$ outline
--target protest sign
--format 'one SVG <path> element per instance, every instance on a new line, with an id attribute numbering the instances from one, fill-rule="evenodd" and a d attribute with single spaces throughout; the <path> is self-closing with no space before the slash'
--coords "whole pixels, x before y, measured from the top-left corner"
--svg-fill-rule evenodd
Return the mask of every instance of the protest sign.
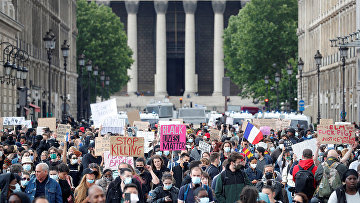
<path id="1" fill-rule="evenodd" d="M 140 115 L 139 111 L 136 110 L 134 111 L 127 112 L 128 120 L 128 121 L 131 127 L 132 126 L 133 126 L 134 121 L 141 121 L 140 116 Z"/>
<path id="2" fill-rule="evenodd" d="M 281 123 L 281 128 L 279 129 L 276 130 L 282 130 L 290 127 L 291 123 L 291 120 L 282 120 Z"/>
<path id="3" fill-rule="evenodd" d="M 56 118 L 54 117 L 50 117 L 52 118 L 38 118 L 38 126 L 44 127 L 48 127 L 50 130 L 51 131 L 55 132 L 56 130 Z"/>
<path id="4" fill-rule="evenodd" d="M 115 136 L 111 136 L 110 139 L 110 151 L 112 156 L 120 156 L 139 157 L 144 157 L 144 138 L 139 137 L 135 137 Z"/>
<path id="5" fill-rule="evenodd" d="M 317 127 L 318 139 L 320 143 L 325 144 L 351 144 L 355 143 L 355 127 L 352 125 L 318 125 Z"/>
<path id="6" fill-rule="evenodd" d="M 210 139 L 213 140 L 219 140 L 220 136 L 219 135 L 220 131 L 216 129 L 212 129 L 209 131 L 210 137 Z"/>
<path id="7" fill-rule="evenodd" d="M 60 141 L 64 141 L 68 140 L 68 137 L 71 131 L 71 125 L 59 124 L 57 128 L 57 139 Z"/>
<path id="8" fill-rule="evenodd" d="M 253 123 L 252 123 L 255 127 L 259 128 L 263 126 L 268 126 L 272 129 L 276 130 L 277 124 L 276 126 L 277 119 L 253 119 Z"/>
<path id="9" fill-rule="evenodd" d="M 3 119 L 4 118 L 0 117 L 0 129 L 3 129 Z"/>
<path id="10" fill-rule="evenodd" d="M 28 129 L 33 127 L 32 126 L 31 120 L 24 120 L 26 121 L 22 122 L 22 126 L 28 128 Z"/>
<path id="11" fill-rule="evenodd" d="M 96 137 L 95 140 L 95 156 L 100 156 L 104 154 L 104 152 L 109 150 L 110 145 L 110 141 L 108 136 L 104 136 L 106 137 Z"/>
<path id="12" fill-rule="evenodd" d="M 116 99 L 112 99 L 107 101 L 91 104 L 90 104 L 92 116 L 92 118 L 94 122 L 94 126 L 97 128 L 101 126 L 104 119 L 111 117 L 116 117 L 117 115 L 117 108 Z"/>
<path id="13" fill-rule="evenodd" d="M 210 152 L 211 148 L 211 147 L 212 146 L 207 143 L 203 141 L 199 141 L 199 149 L 203 152 Z"/>
<path id="14" fill-rule="evenodd" d="M 233 125 L 233 123 L 234 119 L 231 117 L 227 117 L 226 120 L 226 125 Z"/>
<path id="15" fill-rule="evenodd" d="M 330 125 L 334 124 L 334 123 L 333 119 L 320 119 L 320 125 Z"/>
<path id="16" fill-rule="evenodd" d="M 44 133 L 43 129 L 47 128 L 45 127 L 37 127 L 36 130 L 36 135 L 42 135 Z"/>
<path id="17" fill-rule="evenodd" d="M 303 150 L 306 149 L 311 149 L 314 155 L 317 149 L 317 142 L 316 138 L 308 140 L 307 140 L 293 145 L 291 146 L 293 150 L 293 151 L 295 155 L 296 153 L 297 159 L 301 159 L 303 154 Z"/>
<path id="18" fill-rule="evenodd" d="M 22 124 L 25 120 L 25 118 L 23 117 L 3 117 L 3 123 L 1 123 L 5 126 L 10 125 L 22 125 Z"/>
<path id="19" fill-rule="evenodd" d="M 128 157 L 116 156 L 112 156 L 109 151 L 105 151 L 104 154 L 104 164 L 106 169 L 109 168 L 112 170 L 118 170 L 118 167 L 120 163 L 125 163 L 130 164 L 133 168 L 134 166 L 134 161 L 133 157 Z"/>
<path id="20" fill-rule="evenodd" d="M 133 125 L 137 127 L 138 130 L 147 131 L 148 131 L 148 130 L 150 123 L 146 121 L 147 122 L 139 121 L 134 121 Z"/>
<path id="21" fill-rule="evenodd" d="M 144 153 L 148 153 L 153 147 L 151 145 L 153 141 L 155 138 L 154 132 L 137 131 L 137 132 L 136 136 L 139 137 L 143 137 L 144 139 Z"/>
<path id="22" fill-rule="evenodd" d="M 263 126 L 259 128 L 261 129 L 260 130 L 263 134 L 264 135 L 270 135 L 270 130 L 272 129 L 268 126 Z"/>
<path id="23" fill-rule="evenodd" d="M 186 148 L 186 125 L 161 125 L 160 128 L 161 128 L 160 135 L 160 150 L 162 151 L 166 151 L 185 150 Z"/>
<path id="24" fill-rule="evenodd" d="M 106 134 L 109 132 L 113 133 L 114 134 L 119 134 L 124 135 L 125 124 L 125 120 L 124 119 L 112 118 L 107 118 L 103 120 L 101 132 L 102 135 Z"/>

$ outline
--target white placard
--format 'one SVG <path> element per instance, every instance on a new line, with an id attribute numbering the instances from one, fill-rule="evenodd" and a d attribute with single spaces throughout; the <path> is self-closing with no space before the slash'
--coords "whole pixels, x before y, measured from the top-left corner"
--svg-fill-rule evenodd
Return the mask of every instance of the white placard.
<path id="1" fill-rule="evenodd" d="M 233 125 L 233 123 L 234 119 L 231 117 L 227 117 L 226 120 L 226 125 Z"/>
<path id="2" fill-rule="evenodd" d="M 211 145 L 210 145 L 203 141 L 199 141 L 199 149 L 203 152 L 210 152 L 211 148 Z"/>
<path id="3" fill-rule="evenodd" d="M 153 149 L 153 146 L 150 147 L 150 145 L 153 141 L 155 138 L 154 132 L 138 131 L 137 132 L 136 137 L 143 137 L 144 139 L 144 153 L 148 153 L 149 151 Z"/>
<path id="4" fill-rule="evenodd" d="M 304 148 L 305 149 L 311 149 L 314 155 L 317 149 L 317 139 L 315 138 L 308 140 L 295 144 L 291 146 L 293 150 L 294 154 L 296 154 L 298 160 L 302 158 Z"/>
<path id="5" fill-rule="evenodd" d="M 109 168 L 112 170 L 118 170 L 118 167 L 120 163 L 124 162 L 130 164 L 132 166 L 134 166 L 134 162 L 133 157 L 114 156 L 111 155 L 109 151 L 105 151 L 104 154 L 104 164 L 106 169 Z"/>
<path id="6" fill-rule="evenodd" d="M 37 127 L 36 130 L 36 135 L 41 135 L 45 132 L 42 130 L 48 127 Z"/>
<path id="7" fill-rule="evenodd" d="M 32 125 L 31 120 L 24 120 L 26 121 L 22 122 L 22 126 L 23 126 L 29 129 L 30 128 L 32 128 Z"/>
<path id="8" fill-rule="evenodd" d="M 11 125 L 22 125 L 22 124 L 25 120 L 25 118 L 23 117 L 3 117 L 3 124 L 4 126 Z"/>
<path id="9" fill-rule="evenodd" d="M 91 108 L 92 118 L 94 122 L 94 126 L 97 128 L 100 127 L 105 119 L 111 117 L 116 117 L 117 115 L 117 108 L 116 99 L 112 99 L 103 102 L 91 104 L 90 106 Z"/>
<path id="10" fill-rule="evenodd" d="M 113 133 L 114 134 L 119 134 L 124 135 L 125 121 L 124 119 L 110 118 L 108 118 L 103 120 L 101 134 L 105 134 L 109 132 Z"/>

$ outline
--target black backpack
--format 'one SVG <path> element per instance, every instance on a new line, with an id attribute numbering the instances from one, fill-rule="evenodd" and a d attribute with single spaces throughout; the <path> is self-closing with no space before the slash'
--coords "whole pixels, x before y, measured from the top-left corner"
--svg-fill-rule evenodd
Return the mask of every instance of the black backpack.
<path id="1" fill-rule="evenodd" d="M 315 180 L 312 170 L 315 166 L 314 163 L 311 167 L 306 170 L 305 170 L 299 165 L 298 164 L 299 170 L 295 175 L 295 189 L 297 193 L 301 192 L 305 194 L 309 197 L 313 197 L 312 196 L 315 190 L 314 182 Z"/>

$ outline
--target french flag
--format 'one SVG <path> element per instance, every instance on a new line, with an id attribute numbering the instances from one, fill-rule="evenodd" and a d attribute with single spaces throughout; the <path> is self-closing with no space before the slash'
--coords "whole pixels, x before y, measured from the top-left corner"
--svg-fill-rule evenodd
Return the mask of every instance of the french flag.
<path id="1" fill-rule="evenodd" d="M 263 136 L 262 132 L 253 125 L 251 123 L 247 123 L 246 128 L 244 132 L 244 138 L 245 138 L 252 144 L 256 144 L 260 142 L 263 138 Z"/>

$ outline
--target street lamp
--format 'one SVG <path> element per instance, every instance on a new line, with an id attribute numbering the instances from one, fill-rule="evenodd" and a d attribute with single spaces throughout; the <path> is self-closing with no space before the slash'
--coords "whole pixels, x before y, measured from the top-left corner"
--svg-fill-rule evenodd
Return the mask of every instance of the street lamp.
<path id="1" fill-rule="evenodd" d="M 100 79 L 102 88 L 104 89 L 105 73 L 106 72 L 102 71 L 100 73 Z M 104 98 L 104 90 L 103 90 L 101 94 L 102 94 L 102 102 Z"/>
<path id="2" fill-rule="evenodd" d="M 82 120 L 84 117 L 83 100 L 83 85 L 82 87 L 83 83 L 83 68 L 85 64 L 85 56 L 84 54 L 80 54 L 82 55 L 78 56 L 78 63 L 80 67 L 80 87 L 79 85 L 80 89 L 80 112 L 79 117 L 81 117 L 77 120 Z"/>
<path id="3" fill-rule="evenodd" d="M 56 38 L 54 33 L 53 33 L 51 29 L 46 33 L 46 34 L 43 39 L 45 44 L 45 47 L 47 51 L 48 60 L 49 66 L 48 76 L 48 80 L 49 100 L 48 113 L 48 117 L 52 117 L 52 115 L 51 110 L 52 112 L 51 103 L 51 64 L 52 56 L 53 52 L 55 49 Z"/>
<path id="4" fill-rule="evenodd" d="M 319 51 L 318 49 L 317 52 L 314 57 L 317 67 L 318 86 L 318 113 L 317 124 L 320 124 L 321 115 L 320 112 L 320 67 L 322 60 L 322 56 Z"/>
<path id="5" fill-rule="evenodd" d="M 95 99 L 95 103 L 96 103 L 97 93 L 97 81 L 98 71 L 99 69 L 97 65 L 95 66 L 94 67 L 93 73 L 95 80 L 95 90 L 94 88 L 95 92 L 94 90 Z"/>
<path id="6" fill-rule="evenodd" d="M 340 56 L 342 61 L 342 72 L 343 76 L 342 80 L 343 86 L 342 92 L 343 96 L 343 101 L 341 117 L 342 122 L 346 122 L 346 118 L 345 103 L 345 67 L 346 59 L 348 52 L 348 47 L 342 46 L 339 47 L 340 52 Z"/>
<path id="7" fill-rule="evenodd" d="M 277 98 L 277 109 L 278 111 L 280 107 L 279 106 L 279 90 L 278 92 L 279 87 L 280 77 L 280 73 L 278 72 L 276 72 L 275 75 L 276 90 Z"/>
<path id="8" fill-rule="evenodd" d="M 300 57 L 298 63 L 298 68 L 300 76 L 299 75 L 300 79 L 300 100 L 302 100 L 302 89 L 303 91 L 302 82 L 302 73 L 304 65 L 304 63 Z M 301 114 L 304 112 L 300 111 Z"/>
<path id="9" fill-rule="evenodd" d="M 269 77 L 267 74 L 264 79 L 264 81 L 266 85 L 266 99 L 268 99 L 268 91 Z M 268 106 L 267 109 L 268 112 L 270 110 Z"/>
<path id="10" fill-rule="evenodd" d="M 67 63 L 67 59 L 69 55 L 69 49 L 70 45 L 67 44 L 67 40 L 64 40 L 64 41 L 61 47 L 62 52 L 64 60 L 64 88 L 63 103 L 63 107 L 62 116 L 64 124 L 66 121 L 66 110 L 67 112 L 66 106 L 66 102 L 67 98 L 66 93 L 66 81 Z"/>
<path id="11" fill-rule="evenodd" d="M 291 109 L 291 100 L 292 102 L 291 93 L 291 77 L 293 72 L 293 68 L 292 68 L 291 64 L 288 64 L 287 69 L 288 78 L 289 82 L 289 86 L 288 90 L 289 88 L 289 92 L 288 95 L 289 93 L 288 100 L 288 106 L 289 108 L 288 109 L 290 113 Z"/>
<path id="12" fill-rule="evenodd" d="M 90 104 L 91 99 L 90 84 L 91 77 L 92 67 L 92 61 L 90 60 L 88 60 L 86 64 L 86 68 L 88 73 L 88 112 L 87 117 L 88 115 L 88 121 L 90 118 Z"/>

